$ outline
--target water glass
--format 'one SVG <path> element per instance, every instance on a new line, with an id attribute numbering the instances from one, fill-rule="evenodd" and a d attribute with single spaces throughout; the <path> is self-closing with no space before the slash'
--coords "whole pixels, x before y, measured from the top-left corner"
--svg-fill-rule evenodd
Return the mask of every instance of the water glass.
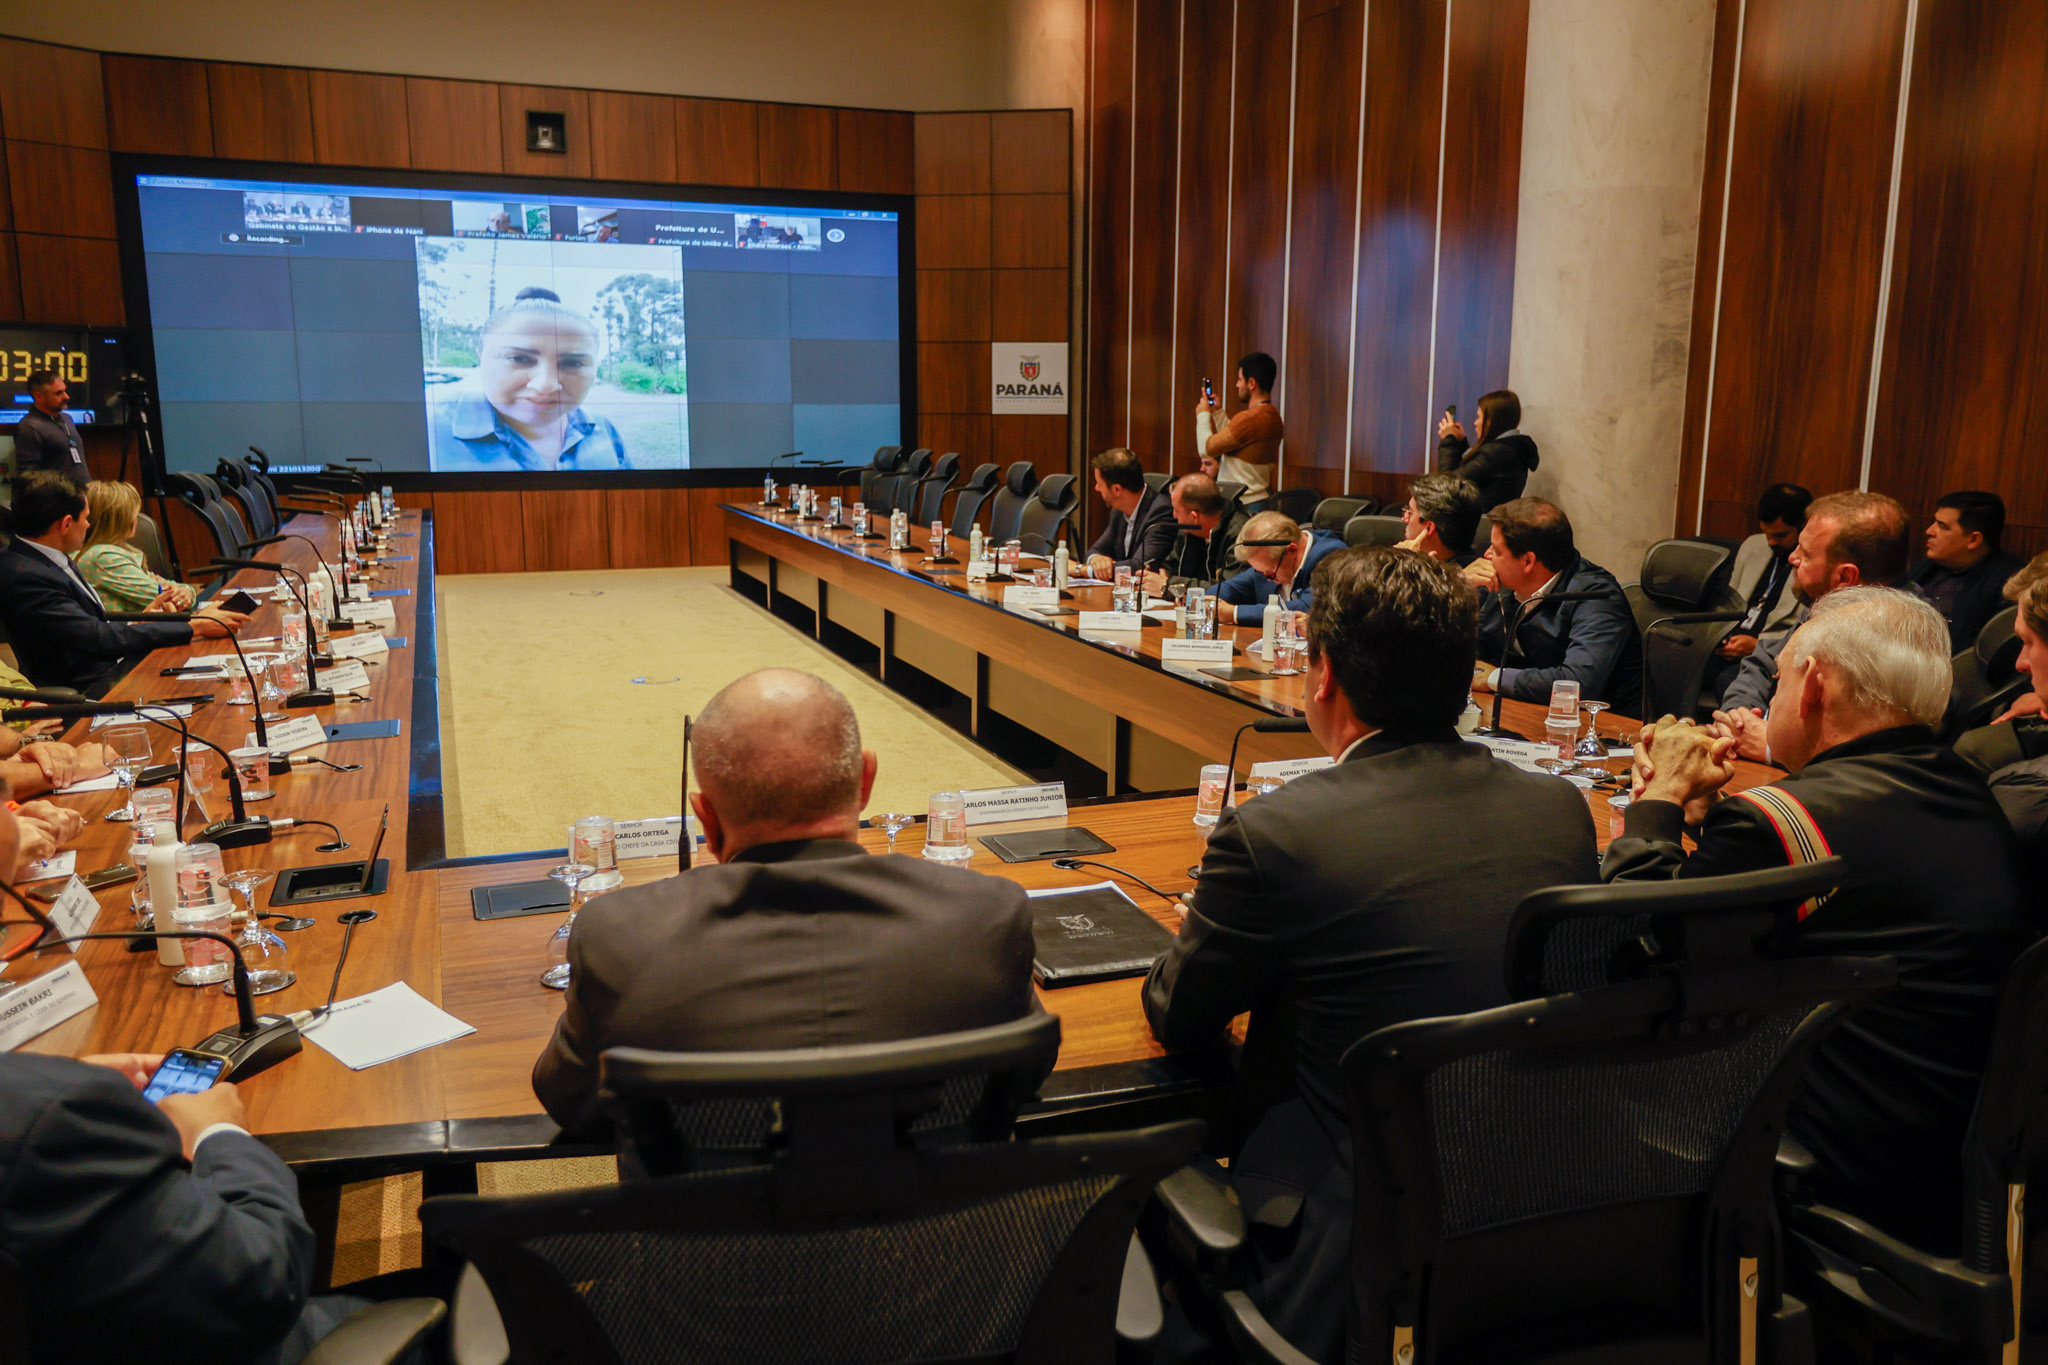
<path id="1" fill-rule="evenodd" d="M 1205 829 L 1213 828 L 1218 822 L 1229 792 L 1229 767 L 1223 764 L 1207 764 L 1201 768 L 1193 823 Z"/>
<path id="2" fill-rule="evenodd" d="M 1112 599 L 1113 609 L 1120 612 L 1131 612 L 1139 609 L 1138 594 L 1135 572 L 1130 566 L 1120 565 L 1114 569 Z"/>
<path id="3" fill-rule="evenodd" d="M 551 868 L 548 876 L 566 886 L 570 897 L 570 914 L 552 934 L 545 950 L 548 965 L 539 978 L 541 984 L 552 989 L 567 989 L 572 975 L 572 968 L 568 960 L 568 947 L 577 913 L 583 903 L 582 888 L 584 881 L 594 875 L 596 870 L 588 864 L 573 861 Z"/>
<path id="4" fill-rule="evenodd" d="M 934 519 L 929 525 L 929 552 L 936 557 L 942 557 L 949 554 L 948 536 L 943 521 Z"/>
<path id="5" fill-rule="evenodd" d="M 175 795 L 171 786 L 153 786 L 134 790 L 131 800 L 133 819 L 131 826 L 131 837 L 138 841 L 153 842 L 155 828 L 174 819 Z M 140 869 L 142 865 L 139 860 L 134 863 Z"/>
<path id="6" fill-rule="evenodd" d="M 230 750 L 230 758 L 241 786 L 245 804 L 273 799 L 276 794 L 270 784 L 270 756 L 267 747 L 253 746 Z"/>
<path id="7" fill-rule="evenodd" d="M 190 843 L 177 849 L 174 865 L 178 902 L 172 911 L 172 928 L 227 934 L 232 910 L 219 846 L 208 843 Z M 172 977 L 177 984 L 192 986 L 218 984 L 232 976 L 231 951 L 224 945 L 208 939 L 181 940 L 185 965 Z"/>
<path id="8" fill-rule="evenodd" d="M 588 866 L 592 870 L 581 879 L 579 889 L 584 899 L 616 889 L 624 883 L 618 869 L 616 823 L 612 818 L 600 815 L 582 817 L 569 827 L 570 841 L 569 856 L 572 863 Z"/>
<path id="9" fill-rule="evenodd" d="M 1270 670 L 1277 676 L 1294 676 L 1301 672 L 1302 643 L 1299 638 L 1294 613 L 1281 608 L 1275 621 L 1272 642 L 1273 656 Z"/>
<path id="10" fill-rule="evenodd" d="M 852 506 L 852 528 L 860 534 L 865 535 L 870 531 L 867 505 L 861 501 L 856 501 Z"/>
<path id="11" fill-rule="evenodd" d="M 246 655 L 247 668 L 239 660 L 226 663 L 226 676 L 229 688 L 228 703 L 235 706 L 253 705 L 254 693 L 254 676 L 261 668 L 257 655 Z"/>
<path id="12" fill-rule="evenodd" d="M 1213 592 L 1205 595 L 1199 605 L 1201 609 L 1197 621 L 1191 597 L 1190 618 L 1200 639 L 1213 639 L 1217 637 L 1219 596 Z"/>
<path id="13" fill-rule="evenodd" d="M 269 678 L 284 698 L 305 690 L 307 683 L 305 661 L 302 654 L 280 654 L 272 657 L 268 665 Z"/>
<path id="14" fill-rule="evenodd" d="M 1588 718 L 1588 728 L 1578 743 L 1574 753 L 1581 758 L 1602 761 L 1608 757 L 1607 746 L 1597 737 L 1598 714 L 1609 707 L 1609 703 L 1599 700 L 1585 700 L 1581 705 Z"/>
<path id="15" fill-rule="evenodd" d="M 1031 579 L 1033 585 L 1042 588 L 1055 586 L 1054 579 L 1054 571 L 1050 565 L 1036 567 L 1032 572 Z"/>
<path id="16" fill-rule="evenodd" d="M 132 792 L 140 771 L 148 765 L 152 750 L 150 733 L 147 726 L 138 724 L 108 726 L 103 742 L 109 751 L 109 761 L 124 796 Z M 125 799 L 121 808 L 110 813 L 106 818 L 112 821 L 126 821 L 133 818 L 133 803 Z"/>
<path id="17" fill-rule="evenodd" d="M 896 840 L 901 831 L 915 822 L 914 816 L 904 812 L 886 812 L 874 818 L 884 828 L 889 844 L 889 852 L 894 853 L 896 849 Z"/>
<path id="18" fill-rule="evenodd" d="M 1012 539 L 1002 544 L 999 554 L 999 573 L 1013 577 L 1016 575 L 1022 554 L 1021 540 Z"/>
<path id="19" fill-rule="evenodd" d="M 965 798 L 958 791 L 936 792 L 929 799 L 924 857 L 936 861 L 962 861 L 972 856 L 966 834 Z"/>

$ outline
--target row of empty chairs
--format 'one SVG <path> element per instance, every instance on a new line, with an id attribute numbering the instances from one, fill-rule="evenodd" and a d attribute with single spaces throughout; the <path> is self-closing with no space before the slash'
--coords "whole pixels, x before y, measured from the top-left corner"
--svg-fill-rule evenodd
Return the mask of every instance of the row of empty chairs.
<path id="1" fill-rule="evenodd" d="M 947 520 L 948 535 L 966 539 L 978 522 L 996 543 L 1019 540 L 1027 553 L 1050 554 L 1060 539 L 1073 540 L 1079 499 L 1073 475 L 1062 473 L 1040 478 L 1030 461 L 1017 461 L 1004 470 L 995 463 L 981 463 L 963 483 L 959 481 L 961 455 L 951 452 L 935 456 L 924 447 L 907 452 L 888 446 L 879 448 L 868 466 L 858 471 L 861 501 L 878 512 L 904 511 L 919 526 Z M 944 513 L 947 498 L 956 499 L 949 522 Z"/>

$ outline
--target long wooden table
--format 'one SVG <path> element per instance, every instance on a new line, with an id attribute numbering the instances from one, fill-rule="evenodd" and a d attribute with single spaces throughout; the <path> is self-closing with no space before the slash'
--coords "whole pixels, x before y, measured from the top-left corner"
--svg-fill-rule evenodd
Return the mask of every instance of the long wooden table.
<path id="1" fill-rule="evenodd" d="M 357 1073 L 309 1042 L 303 1054 L 253 1078 L 243 1089 L 253 1129 L 303 1171 L 336 1177 L 561 1152 L 530 1088 L 530 1069 L 559 1016 L 562 996 L 537 984 L 555 915 L 480 922 L 471 913 L 473 887 L 541 878 L 561 851 L 449 861 L 441 852 L 438 668 L 434 650 L 432 528 L 405 512 L 390 552 L 415 558 L 386 565 L 376 587 L 412 590 L 393 600 L 404 645 L 371 666 L 372 699 L 321 712 L 332 721 L 399 720 L 403 736 L 330 744 L 312 752 L 365 767 L 347 775 L 312 766 L 275 779 L 278 795 L 260 813 L 334 820 L 353 845 L 345 854 L 315 854 L 324 832 L 285 831 L 269 844 L 226 850 L 226 865 L 278 868 L 363 857 L 387 802 L 393 824 L 384 849 L 394 868 L 386 895 L 315 908 L 316 927 L 286 937 L 297 985 L 257 1001 L 265 1013 L 302 1009 L 324 1001 L 341 942 L 338 911 L 366 905 L 380 917 L 358 929 L 339 987 L 344 999 L 402 980 L 476 1029 L 472 1035 Z M 963 636 L 1058 697 L 1113 696 L 1118 710 L 1207 747 L 1253 716 L 1298 712 L 1299 678 L 1214 686 L 1158 667 L 1155 628 L 1140 645 L 1102 646 L 918 576 L 911 566 L 728 511 L 735 534 L 783 537 L 782 554 L 810 553 L 842 614 L 868 586 L 891 635 L 913 626 Z M 1064 1028 L 1059 1065 L 1031 1119 L 1042 1124 L 1085 1123 L 1099 1106 L 1196 1105 L 1220 1094 L 1228 1062 L 1221 1052 L 1166 1056 L 1144 1025 L 1135 979 L 1044 992 Z M 31 1042 L 33 1050 L 71 1054 L 160 1050 L 194 1042 L 234 1020 L 234 1002 L 217 988 L 181 989 L 154 957 L 114 943 L 90 943 L 79 954 L 101 1003 Z M 1071 817 L 1116 847 L 1106 859 L 1174 894 L 1186 889 L 1204 843 L 1185 792 L 1078 803 Z M 89 817 L 78 847 L 84 872 L 125 859 L 128 826 L 103 821 L 117 794 L 54 798 Z M 108 695 L 121 701 L 215 689 L 160 677 L 159 669 L 224 648 L 221 641 L 156 652 Z M 1099 870 L 1062 871 L 1045 862 L 1008 865 L 978 849 L 970 866 L 1035 888 L 1084 885 L 1104 878 Z M 223 697 L 191 718 L 195 733 L 239 744 L 250 722 Z M 127 885 L 101 892 L 100 929 L 129 927 Z M 624 862 L 629 885 L 674 874 L 672 859 Z M 60 948 L 13 967 L 14 980 L 53 969 L 68 958 Z M 1178 922 L 1172 906 L 1134 886 L 1133 899 L 1170 928 Z M 1524 727 L 1541 724 L 1539 708 L 1509 702 L 1508 715 Z M 276 634 L 276 610 L 264 606 L 245 633 Z M 902 832 L 899 852 L 919 852 L 923 826 Z M 311 567 L 311 552 L 289 541 L 285 559 Z M 976 834 L 1044 826 L 1043 821 L 976 828 Z M 1603 716 L 1603 734 L 1625 734 L 1628 723 Z M 870 849 L 887 847 L 883 830 L 862 831 Z M 331 546 L 322 523 L 294 527 Z M 1606 838 L 1604 796 L 1596 796 L 1596 829 Z M 535 752 L 535 781 L 545 781 L 544 753 Z M 176 742 L 167 731 L 156 748 L 162 759 Z M 1052 649 L 1068 650 L 1049 667 L 1040 660 Z M 582 804 L 603 811 L 600 792 Z"/>

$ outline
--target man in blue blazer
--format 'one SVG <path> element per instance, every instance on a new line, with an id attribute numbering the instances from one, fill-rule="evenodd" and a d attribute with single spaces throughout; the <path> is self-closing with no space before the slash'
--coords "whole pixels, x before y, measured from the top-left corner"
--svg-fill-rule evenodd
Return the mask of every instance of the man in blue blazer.
<path id="1" fill-rule="evenodd" d="M 1246 568 L 1224 581 L 1219 588 L 1218 623 L 1262 625 L 1267 598 L 1277 593 L 1284 610 L 1307 613 L 1313 601 L 1312 576 L 1317 565 L 1330 554 L 1346 548 L 1340 534 L 1305 528 L 1283 513 L 1266 510 L 1248 520 L 1239 543 L 1239 555 Z"/>
<path id="2" fill-rule="evenodd" d="M 98 696 L 103 678 L 122 658 L 203 638 L 219 638 L 235 632 L 247 617 L 214 607 L 192 613 L 190 620 L 112 621 L 98 595 L 84 580 L 70 559 L 83 547 L 90 528 L 84 492 L 62 474 L 38 469 L 21 480 L 13 506 L 13 539 L 0 553 L 0 612 L 22 671 L 38 687 L 66 686 Z"/>
<path id="3" fill-rule="evenodd" d="M 1642 703 L 1641 643 L 1633 612 L 1615 576 L 1577 554 L 1570 522 L 1562 510 L 1542 498 L 1515 498 L 1496 508 L 1482 579 L 1490 579 L 1493 590 L 1483 594 L 1478 637 L 1478 658 L 1472 691 L 1499 692 L 1520 700 L 1548 702 L 1553 682 L 1567 678 L 1578 681 L 1582 700 L 1606 700 L 1622 714 L 1639 714 Z M 1508 618 L 1521 611 L 1513 664 L 1506 659 L 1505 635 Z M 1596 600 L 1544 602 L 1551 594 L 1598 593 Z"/>

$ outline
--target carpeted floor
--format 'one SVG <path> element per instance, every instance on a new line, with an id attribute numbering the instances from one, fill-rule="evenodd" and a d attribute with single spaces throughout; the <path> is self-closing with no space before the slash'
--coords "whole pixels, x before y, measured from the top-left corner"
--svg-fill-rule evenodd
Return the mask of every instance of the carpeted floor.
<path id="1" fill-rule="evenodd" d="M 895 809 L 922 814 L 932 790 L 1018 784 L 1029 779 L 729 588 L 724 568 L 444 576 L 437 580 L 443 774 L 448 855 L 469 856 L 564 847 L 568 823 L 590 813 L 625 819 L 677 814 L 683 717 L 696 712 L 724 685 L 754 668 L 785 665 L 817 673 L 850 697 L 867 745 L 879 755 L 878 780 L 867 815 Z"/>

